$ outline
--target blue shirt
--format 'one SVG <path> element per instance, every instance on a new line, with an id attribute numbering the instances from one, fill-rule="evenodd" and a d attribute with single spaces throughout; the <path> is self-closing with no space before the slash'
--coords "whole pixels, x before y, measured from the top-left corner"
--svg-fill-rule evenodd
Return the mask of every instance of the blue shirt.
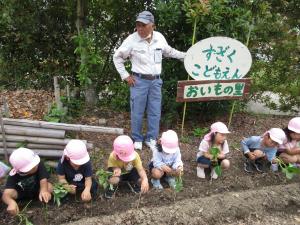
<path id="1" fill-rule="evenodd" d="M 156 149 L 158 148 L 155 148 L 153 152 L 153 156 L 152 160 L 153 162 L 153 166 L 156 168 L 160 168 L 165 165 L 170 167 L 175 170 L 180 166 L 183 166 L 183 163 L 181 159 L 181 155 L 180 150 L 179 150 L 172 154 L 168 154 L 162 151 L 161 152 Z"/>
<path id="2" fill-rule="evenodd" d="M 270 162 L 275 158 L 277 150 L 277 148 L 273 147 L 266 147 L 262 145 L 262 140 L 264 139 L 260 136 L 251 136 L 251 137 L 243 139 L 241 142 L 242 148 L 243 153 L 245 154 L 251 151 L 258 149 L 262 151 L 267 157 L 268 161 L 270 161 Z"/>

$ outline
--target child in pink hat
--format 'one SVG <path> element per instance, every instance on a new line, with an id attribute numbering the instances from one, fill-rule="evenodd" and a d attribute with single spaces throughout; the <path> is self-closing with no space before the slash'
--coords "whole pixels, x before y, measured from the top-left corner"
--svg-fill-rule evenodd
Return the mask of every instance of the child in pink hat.
<path id="1" fill-rule="evenodd" d="M 295 117 L 289 121 L 288 126 L 282 130 L 285 132 L 287 138 L 286 142 L 280 145 L 278 151 L 280 155 L 278 156 L 286 163 L 290 163 L 295 164 L 293 163 L 299 164 L 300 162 L 300 117 Z"/>
<path id="2" fill-rule="evenodd" d="M 153 151 L 153 157 L 149 165 L 149 169 L 152 177 L 151 182 L 154 188 L 159 189 L 164 189 L 160 182 L 160 178 L 164 177 L 170 187 L 174 189 L 176 184 L 175 177 L 181 175 L 183 171 L 183 164 L 180 151 L 178 137 L 176 132 L 172 130 L 167 131 L 162 133 L 161 137 Z"/>
<path id="3" fill-rule="evenodd" d="M 69 141 L 64 150 L 62 158 L 58 163 L 57 169 L 58 179 L 59 183 L 62 183 L 69 192 L 71 194 L 81 194 L 82 201 L 86 202 L 92 200 L 92 196 L 96 195 L 98 185 L 96 181 L 92 176 L 92 166 L 89 155 L 87 151 L 86 145 L 83 141 L 74 139 Z"/>
<path id="4" fill-rule="evenodd" d="M 9 159 L 10 163 L 13 168 L 10 172 L 7 181 L 4 192 L 2 198 L 3 202 L 7 204 L 7 211 L 12 215 L 17 215 L 19 212 L 19 208 L 16 202 L 16 200 L 27 198 L 32 199 L 38 197 L 40 201 L 48 203 L 51 198 L 52 189 L 52 185 L 48 181 L 49 175 L 44 165 L 40 160 L 40 157 L 31 150 L 26 148 L 19 148 L 12 152 Z"/>
<path id="5" fill-rule="evenodd" d="M 266 132 L 261 136 L 253 136 L 245 138 L 241 141 L 242 149 L 243 153 L 246 158 L 246 162 L 244 164 L 244 170 L 249 173 L 253 173 L 255 169 L 260 172 L 266 172 L 270 168 L 271 164 L 276 164 L 276 159 L 275 159 L 277 151 L 278 146 L 284 143 L 286 139 L 286 136 L 283 130 L 279 128 L 272 128 Z"/>
<path id="6" fill-rule="evenodd" d="M 128 184 L 132 192 L 136 193 L 140 193 L 140 192 L 144 193 L 148 191 L 149 187 L 148 180 L 146 173 L 142 165 L 142 162 L 138 153 L 134 149 L 134 145 L 132 140 L 129 136 L 125 135 L 119 135 L 114 141 L 113 146 L 113 150 L 110 155 L 108 161 L 108 170 L 114 173 L 113 174 L 108 181 L 111 185 L 106 191 L 104 196 L 109 199 L 112 198 L 115 192 L 116 188 L 115 186 L 124 181 Z"/>
<path id="7" fill-rule="evenodd" d="M 212 162 L 213 157 L 209 150 L 213 147 L 219 148 L 220 152 L 218 156 L 218 162 L 221 166 L 224 169 L 228 169 L 230 166 L 230 161 L 226 158 L 226 154 L 229 153 L 229 147 L 227 141 L 227 134 L 229 134 L 230 133 L 227 127 L 224 123 L 220 122 L 216 122 L 211 125 L 210 132 L 204 136 L 204 137 L 200 144 L 198 153 L 197 154 L 197 176 L 200 178 L 205 178 L 205 173 L 204 169 L 207 168 L 211 168 L 211 178 L 216 179 L 218 178 L 218 176 L 214 169 L 212 167 L 212 163 L 216 163 L 217 162 Z"/>

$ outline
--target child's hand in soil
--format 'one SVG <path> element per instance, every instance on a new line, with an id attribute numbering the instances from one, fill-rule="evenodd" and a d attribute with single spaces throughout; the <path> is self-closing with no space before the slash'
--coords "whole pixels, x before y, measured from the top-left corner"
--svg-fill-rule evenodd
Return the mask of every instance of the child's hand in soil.
<path id="1" fill-rule="evenodd" d="M 76 185 L 69 184 L 65 186 L 65 187 L 70 194 L 75 194 L 76 192 Z"/>
<path id="2" fill-rule="evenodd" d="M 19 212 L 19 208 L 16 202 L 14 201 L 13 201 L 8 205 L 7 210 L 7 212 L 12 215 L 14 216 L 18 214 Z"/>
<path id="3" fill-rule="evenodd" d="M 255 160 L 256 158 L 256 156 L 254 152 L 248 152 L 247 154 L 250 160 Z"/>
<path id="4" fill-rule="evenodd" d="M 86 202 L 91 200 L 91 195 L 90 190 L 86 189 L 85 188 L 81 195 L 82 202 L 83 201 L 85 201 Z"/>
<path id="5" fill-rule="evenodd" d="M 179 166 L 174 172 L 175 177 L 176 176 L 178 176 L 182 175 L 183 171 L 183 167 L 181 166 Z"/>
<path id="6" fill-rule="evenodd" d="M 146 193 L 149 189 L 148 179 L 147 181 L 147 179 L 143 179 L 141 183 L 141 191 L 142 193 Z"/>
<path id="7" fill-rule="evenodd" d="M 39 199 L 41 202 L 45 201 L 43 202 L 48 203 L 51 198 L 51 193 L 47 191 L 40 191 L 39 195 Z"/>
<path id="8" fill-rule="evenodd" d="M 119 168 L 114 168 L 113 175 L 113 176 L 118 177 L 122 176 L 121 175 L 121 169 Z"/>

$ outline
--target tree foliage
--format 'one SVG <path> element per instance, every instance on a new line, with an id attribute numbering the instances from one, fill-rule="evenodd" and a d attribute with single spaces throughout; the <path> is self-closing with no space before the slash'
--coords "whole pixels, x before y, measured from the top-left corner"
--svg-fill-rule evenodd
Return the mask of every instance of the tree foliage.
<path id="1" fill-rule="evenodd" d="M 292 106 L 300 106 L 299 45 L 300 20 L 298 14 L 300 10 L 300 3 L 296 0 L 269 0 L 265 1 L 255 0 L 152 0 L 145 1 L 129 0 L 96 0 L 86 1 L 85 24 L 85 31 L 79 34 L 76 29 L 76 1 L 38 0 L 0 0 L 0 74 L 1 88 L 13 89 L 22 88 L 39 88 L 48 89 L 54 75 L 63 77 L 74 85 L 82 88 L 84 82 L 93 83 L 103 97 L 102 103 L 124 110 L 129 108 L 128 87 L 122 83 L 114 67 L 112 60 L 112 55 L 114 51 L 128 35 L 134 31 L 135 23 L 135 18 L 138 12 L 147 9 L 154 13 L 158 31 L 164 34 L 169 44 L 179 50 L 186 51 L 191 45 L 193 28 L 196 24 L 196 41 L 213 36 L 226 36 L 234 38 L 248 45 L 253 58 L 253 65 L 248 76 L 253 78 L 252 93 L 255 98 L 260 98 L 260 94 L 266 91 L 280 93 L 282 101 L 280 106 L 275 106 L 270 99 L 265 99 L 270 105 L 285 110 L 290 110 Z M 179 118 L 182 105 L 175 101 L 177 81 L 187 79 L 187 74 L 182 63 L 175 60 L 165 59 L 163 63 L 163 110 L 165 122 L 171 124 L 174 118 Z M 193 103 L 188 105 L 189 115 L 210 115 L 207 111 L 224 113 L 228 108 L 231 102 L 223 101 L 221 102 Z M 79 56 L 83 55 L 88 59 L 84 64 L 80 63 Z"/>

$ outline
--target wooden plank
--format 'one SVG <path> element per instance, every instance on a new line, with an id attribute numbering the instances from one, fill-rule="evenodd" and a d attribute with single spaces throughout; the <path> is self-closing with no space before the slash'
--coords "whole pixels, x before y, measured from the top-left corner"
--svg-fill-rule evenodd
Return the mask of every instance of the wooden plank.
<path id="1" fill-rule="evenodd" d="M 60 158 L 62 156 L 63 152 L 62 150 L 52 150 L 36 149 L 31 149 L 40 156 L 45 157 L 49 157 Z M 7 149 L 9 154 L 10 154 L 16 149 L 14 148 L 9 148 Z M 0 148 L 0 155 L 3 155 L 4 153 L 4 152 L 3 148 Z"/>
<path id="2" fill-rule="evenodd" d="M 4 128 L 6 134 L 10 134 L 26 136 L 44 137 L 55 138 L 64 138 L 65 136 L 65 131 L 63 130 L 59 130 L 51 129 L 26 127 L 21 126 L 9 125 L 5 125 Z M 3 130 L 1 129 L 0 129 L 1 131 Z"/>
<path id="3" fill-rule="evenodd" d="M 23 119 L 17 119 L 3 118 L 4 124 L 15 125 L 19 126 L 32 127 L 36 127 L 53 129 L 60 130 L 73 131 L 94 132 L 104 133 L 113 134 L 123 134 L 124 130 L 121 128 L 115 128 L 107 127 L 95 126 L 76 124 L 57 123 L 51 122 L 39 121 L 35 121 Z"/>
<path id="4" fill-rule="evenodd" d="M 35 137 L 26 136 L 12 135 L 6 135 L 6 140 L 9 142 L 24 142 L 42 144 L 48 144 L 61 145 L 65 145 L 72 139 L 57 139 L 53 138 Z M 4 140 L 3 139 L 2 135 L 0 135 L 0 141 Z M 87 141 L 86 140 L 82 140 L 86 145 Z"/>
<path id="5" fill-rule="evenodd" d="M 48 144 L 40 144 L 30 143 L 26 143 L 26 148 L 33 149 L 51 149 L 64 150 L 64 149 L 66 145 L 62 145 Z M 6 143 L 8 148 L 16 148 L 23 142 L 8 142 Z M 93 144 L 91 143 L 86 143 L 87 149 L 93 149 Z M 3 144 L 4 143 L 0 142 L 0 148 L 3 148 Z"/>

